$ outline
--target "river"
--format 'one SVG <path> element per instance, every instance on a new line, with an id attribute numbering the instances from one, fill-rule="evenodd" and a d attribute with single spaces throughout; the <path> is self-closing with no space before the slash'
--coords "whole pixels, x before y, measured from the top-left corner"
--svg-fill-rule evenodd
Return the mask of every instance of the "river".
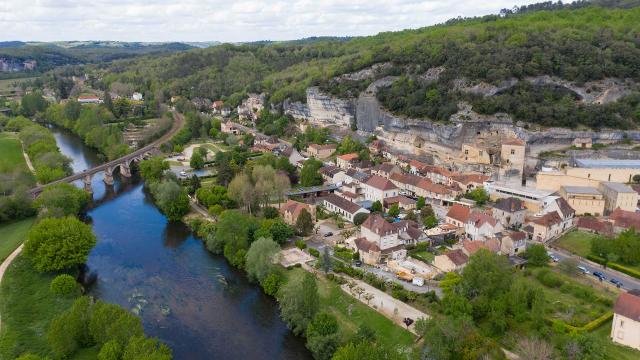
<path id="1" fill-rule="evenodd" d="M 98 240 L 97 246 L 92 250 L 87 264 L 90 270 L 97 273 L 99 280 L 90 288 L 90 294 L 107 302 L 118 304 L 140 315 L 147 335 L 158 338 L 173 348 L 174 359 L 312 359 L 302 339 L 293 335 L 279 317 L 277 305 L 273 298 L 264 295 L 258 286 L 249 282 L 243 273 L 229 266 L 223 257 L 210 254 L 185 225 L 168 221 L 153 204 L 138 177 L 122 180 L 117 177 L 113 188 L 106 188 L 99 175 L 93 180 L 94 202 L 88 215 Z M 61 151 L 73 160 L 72 167 L 76 173 L 99 164 L 100 160 L 93 149 L 86 147 L 75 135 L 53 127 L 54 135 Z"/>

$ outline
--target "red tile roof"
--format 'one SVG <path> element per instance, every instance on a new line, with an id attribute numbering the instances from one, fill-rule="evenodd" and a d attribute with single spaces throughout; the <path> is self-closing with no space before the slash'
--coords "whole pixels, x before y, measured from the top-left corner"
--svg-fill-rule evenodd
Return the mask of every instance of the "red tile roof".
<path id="1" fill-rule="evenodd" d="M 463 206 L 459 204 L 454 204 L 449 210 L 446 216 L 461 222 L 465 224 L 468 220 L 471 211 L 470 208 Z"/>
<path id="2" fill-rule="evenodd" d="M 477 211 L 473 211 L 469 216 L 467 223 L 471 223 L 477 228 L 479 228 L 486 223 L 490 224 L 492 227 L 497 225 L 497 220 L 487 214 Z"/>
<path id="3" fill-rule="evenodd" d="M 440 194 L 444 195 L 452 193 L 451 192 L 451 190 L 444 186 L 439 184 L 436 184 L 426 179 L 421 179 L 418 184 L 417 187 L 432 193 Z"/>
<path id="4" fill-rule="evenodd" d="M 358 153 L 348 153 L 350 154 L 345 154 L 337 157 L 345 161 L 352 161 L 359 158 L 359 157 Z"/>
<path id="5" fill-rule="evenodd" d="M 388 222 L 379 214 L 374 214 L 369 216 L 361 226 L 369 230 L 378 235 L 382 236 L 397 232 L 397 227 L 392 224 Z"/>
<path id="6" fill-rule="evenodd" d="M 463 250 L 458 249 L 449 252 L 445 254 L 456 266 L 460 266 L 466 264 L 468 261 L 468 256 L 461 251 Z"/>
<path id="7" fill-rule="evenodd" d="M 610 219 L 614 221 L 614 226 L 627 229 L 632 227 L 639 231 L 640 231 L 640 213 L 637 213 L 630 211 L 623 210 L 617 207 L 610 216 Z"/>
<path id="8" fill-rule="evenodd" d="M 328 202 L 341 209 L 351 214 L 355 214 L 362 207 L 357 204 L 353 202 L 347 200 L 337 195 L 333 194 L 330 194 L 322 198 L 323 200 Z"/>
<path id="9" fill-rule="evenodd" d="M 518 138 L 512 138 L 502 141 L 502 144 L 505 145 L 513 145 L 524 146 L 525 144 L 526 143 L 522 140 Z"/>
<path id="10" fill-rule="evenodd" d="M 456 181 L 465 185 L 469 185 L 470 183 L 483 184 L 485 180 L 486 182 L 490 177 L 485 175 L 479 174 L 473 174 L 469 173 L 471 174 L 460 174 L 452 175 L 451 178 L 455 181 Z"/>
<path id="11" fill-rule="evenodd" d="M 285 204 L 281 207 L 280 211 L 282 214 L 287 213 L 293 214 L 292 215 L 292 219 L 297 219 L 301 211 L 304 209 L 311 213 L 310 208 L 309 210 L 310 205 L 309 205 L 292 200 L 288 200 L 286 204 Z"/>
<path id="12" fill-rule="evenodd" d="M 526 209 L 522 200 L 515 198 L 511 197 L 509 198 L 504 198 L 497 201 L 493 207 L 503 211 L 512 213 L 515 212 L 526 210 Z"/>
<path id="13" fill-rule="evenodd" d="M 369 241 L 366 238 L 362 237 L 354 240 L 357 249 L 366 252 L 380 252 L 380 249 L 377 244 L 374 243 Z"/>
<path id="14" fill-rule="evenodd" d="M 378 175 L 373 175 L 366 181 L 366 185 L 370 186 L 377 189 L 384 191 L 396 189 L 398 189 L 398 188 L 394 183 L 387 179 Z"/>
<path id="15" fill-rule="evenodd" d="M 576 225 L 577 229 L 584 229 L 593 231 L 600 234 L 609 235 L 613 235 L 613 223 L 605 221 L 601 221 L 594 217 L 588 216 L 584 216 L 578 218 Z"/>
<path id="16" fill-rule="evenodd" d="M 556 224 L 560 224 L 562 221 L 562 219 L 556 210 L 552 212 L 546 213 L 546 214 L 531 221 L 533 222 L 533 223 L 547 227 L 547 228 L 551 226 Z"/>
<path id="17" fill-rule="evenodd" d="M 622 292 L 618 298 L 614 306 L 614 313 L 624 316 L 635 321 L 640 321 L 640 297 L 632 294 Z"/>

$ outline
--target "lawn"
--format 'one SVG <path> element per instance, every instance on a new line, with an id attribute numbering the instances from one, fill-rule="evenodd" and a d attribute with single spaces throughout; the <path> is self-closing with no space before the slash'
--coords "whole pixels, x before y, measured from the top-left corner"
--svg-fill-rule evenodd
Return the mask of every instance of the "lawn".
<path id="1" fill-rule="evenodd" d="M 29 170 L 27 166 L 23 155 L 21 142 L 17 138 L 15 135 L 6 133 L 0 133 L 0 173 L 13 173 L 18 170 L 22 170 L 28 172 Z"/>
<path id="2" fill-rule="evenodd" d="M 591 244 L 591 240 L 595 238 L 600 237 L 600 235 L 595 234 L 587 232 L 575 230 L 568 233 L 559 238 L 554 244 L 559 247 L 582 257 L 586 257 L 590 254 Z"/>
<path id="3" fill-rule="evenodd" d="M 5 224 L 0 225 L 0 262 L 7 258 L 24 240 L 27 232 L 35 221 L 35 217 L 30 218 Z"/>
<path id="4" fill-rule="evenodd" d="M 607 359 L 612 360 L 629 360 L 640 359 L 640 351 L 638 351 L 628 347 L 618 345 L 614 343 L 610 340 L 611 321 L 609 321 L 594 331 L 594 332 L 598 337 L 603 339 L 606 344 L 606 353 Z"/>
<path id="5" fill-rule="evenodd" d="M 436 256 L 432 253 L 428 251 L 418 251 L 414 252 L 411 252 L 410 255 L 411 256 L 428 264 L 432 263 L 435 257 Z"/>
<path id="6" fill-rule="evenodd" d="M 46 341 L 46 335 L 49 324 L 54 317 L 70 307 L 74 299 L 55 296 L 50 292 L 49 285 L 55 274 L 42 273 L 35 271 L 29 259 L 23 255 L 19 255 L 12 263 L 5 274 L 0 287 L 0 312 L 2 320 L 2 326 L 0 332 L 0 359 L 13 359 L 25 352 L 30 352 L 52 357 Z"/>
<path id="7" fill-rule="evenodd" d="M 566 275 L 557 269 L 547 269 L 553 277 L 560 280 L 563 284 L 556 286 L 549 286 L 539 280 L 535 275 L 544 269 L 533 269 L 530 276 L 523 276 L 523 279 L 532 286 L 540 287 L 544 291 L 546 299 L 551 305 L 548 309 L 548 315 L 552 318 L 562 320 L 568 324 L 575 326 L 582 326 L 611 310 L 612 306 L 617 294 L 611 291 L 605 290 L 595 285 L 587 285 L 571 277 Z"/>
<path id="8" fill-rule="evenodd" d="M 341 339 L 347 339 L 356 333 L 359 326 L 366 325 L 370 328 L 375 330 L 379 340 L 386 345 L 394 347 L 397 346 L 403 349 L 413 349 L 415 342 L 415 336 L 404 329 L 396 325 L 390 320 L 346 293 L 342 291 L 338 285 L 323 278 L 318 278 L 317 280 L 321 311 L 331 313 L 338 319 L 342 334 Z M 300 268 L 296 268 L 286 272 L 287 277 L 290 279 L 296 276 L 301 276 L 306 271 Z"/>

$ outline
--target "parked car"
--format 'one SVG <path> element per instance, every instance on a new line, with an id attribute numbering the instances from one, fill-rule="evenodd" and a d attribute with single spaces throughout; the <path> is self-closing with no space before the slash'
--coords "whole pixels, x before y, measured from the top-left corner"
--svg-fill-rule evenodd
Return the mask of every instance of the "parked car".
<path id="1" fill-rule="evenodd" d="M 328 232 L 324 234 L 324 237 L 328 237 L 333 236 L 333 232 Z"/>
<path id="2" fill-rule="evenodd" d="M 587 275 L 591 273 L 583 266 L 579 266 L 577 267 L 583 274 Z"/>
<path id="3" fill-rule="evenodd" d="M 610 282 L 615 285 L 619 288 L 621 288 L 623 285 L 624 284 L 620 281 L 614 278 L 610 279 Z"/>
<path id="4" fill-rule="evenodd" d="M 606 278 L 603 273 L 596 271 L 594 271 L 593 274 L 593 276 L 597 277 L 600 281 L 602 281 L 606 280 Z"/>
<path id="5" fill-rule="evenodd" d="M 187 174 L 185 171 L 180 171 L 179 175 L 184 177 L 188 175 Z"/>
<path id="6" fill-rule="evenodd" d="M 550 255 L 551 260 L 554 262 L 559 262 L 559 258 L 558 257 L 554 255 Z"/>
<path id="7" fill-rule="evenodd" d="M 355 261 L 355 265 L 356 267 L 360 267 L 362 266 L 362 262 L 360 260 L 356 260 L 358 261 Z"/>

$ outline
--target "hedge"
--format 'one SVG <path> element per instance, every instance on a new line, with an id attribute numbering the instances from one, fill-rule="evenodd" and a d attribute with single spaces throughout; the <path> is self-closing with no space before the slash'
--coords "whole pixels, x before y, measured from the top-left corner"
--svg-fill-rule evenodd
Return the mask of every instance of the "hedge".
<path id="1" fill-rule="evenodd" d="M 588 259 L 602 265 L 606 264 L 606 266 L 614 270 L 616 270 L 638 279 L 640 279 L 640 271 L 635 270 L 614 262 L 606 262 L 603 258 L 593 255 L 588 255 L 587 258 Z"/>
<path id="2" fill-rule="evenodd" d="M 603 324 L 613 318 L 613 312 L 609 311 L 604 314 L 581 327 L 572 326 L 561 320 L 555 319 L 546 319 L 555 327 L 559 327 L 563 329 L 568 332 L 589 332 L 594 330 L 598 328 Z"/>

